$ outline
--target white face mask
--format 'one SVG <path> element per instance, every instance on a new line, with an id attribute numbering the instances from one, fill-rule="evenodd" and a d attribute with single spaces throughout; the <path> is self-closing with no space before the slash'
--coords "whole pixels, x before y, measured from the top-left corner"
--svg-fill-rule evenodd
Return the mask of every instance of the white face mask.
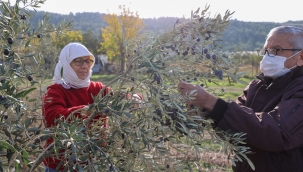
<path id="1" fill-rule="evenodd" d="M 261 62 L 260 63 L 260 68 L 264 75 L 266 76 L 274 79 L 287 73 L 291 71 L 290 70 L 296 67 L 296 65 L 289 69 L 284 67 L 284 63 L 286 60 L 291 58 L 298 54 L 300 52 L 298 52 L 288 58 L 281 56 L 276 56 L 272 57 L 267 54 L 269 53 L 265 53 Z"/>

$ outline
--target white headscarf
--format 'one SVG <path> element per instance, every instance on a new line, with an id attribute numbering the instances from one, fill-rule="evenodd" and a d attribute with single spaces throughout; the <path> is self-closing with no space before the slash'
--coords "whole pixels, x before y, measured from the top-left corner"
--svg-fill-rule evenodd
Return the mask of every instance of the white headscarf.
<path id="1" fill-rule="evenodd" d="M 61 51 L 59 58 L 59 61 L 56 66 L 52 83 L 55 84 L 55 83 L 60 84 L 67 86 L 73 86 L 71 87 L 81 88 L 88 87 L 90 83 L 90 78 L 92 74 L 91 68 L 89 74 L 86 79 L 83 80 L 78 78 L 77 74 L 75 72 L 70 65 L 71 62 L 76 58 L 86 56 L 91 56 L 94 60 L 94 57 L 88 50 L 85 46 L 79 43 L 70 43 L 64 47 Z M 63 74 L 61 78 L 61 75 L 61 69 L 63 69 Z"/>

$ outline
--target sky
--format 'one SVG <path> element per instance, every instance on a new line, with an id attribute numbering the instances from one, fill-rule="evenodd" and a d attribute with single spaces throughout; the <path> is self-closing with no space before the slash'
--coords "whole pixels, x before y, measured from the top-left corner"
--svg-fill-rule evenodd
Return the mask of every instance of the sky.
<path id="1" fill-rule="evenodd" d="M 178 17 L 183 17 L 190 18 L 191 12 L 197 10 L 200 6 L 200 9 L 204 9 L 206 5 L 210 5 L 209 13 L 211 17 L 219 13 L 223 15 L 228 10 L 235 12 L 230 19 L 235 19 L 248 22 L 285 22 L 290 20 L 294 21 L 303 20 L 303 0 L 289 0 L 285 1 L 271 0 L 105 0 L 47 0 L 37 11 L 45 11 L 63 14 L 82 12 L 119 13 L 119 5 L 125 5 L 130 8 L 131 11 L 138 12 L 140 18 Z"/>

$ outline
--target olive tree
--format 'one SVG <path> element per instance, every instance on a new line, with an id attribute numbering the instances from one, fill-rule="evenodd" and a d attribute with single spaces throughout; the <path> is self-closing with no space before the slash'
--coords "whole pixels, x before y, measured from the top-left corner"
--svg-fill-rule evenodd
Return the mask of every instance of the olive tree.
<path id="1" fill-rule="evenodd" d="M 247 160 L 246 154 L 250 152 L 249 148 L 244 146 L 245 134 L 228 131 L 222 131 L 214 126 L 212 120 L 200 117 L 200 113 L 208 113 L 203 109 L 187 106 L 184 102 L 185 98 L 194 98 L 195 90 L 184 97 L 177 92 L 176 85 L 182 79 L 202 86 L 215 95 L 222 94 L 224 89 L 213 89 L 206 84 L 212 82 L 217 83 L 227 75 L 239 83 L 233 67 L 236 62 L 231 57 L 232 53 L 225 51 L 219 44 L 219 37 L 229 23 L 229 19 L 232 14 L 229 10 L 223 15 L 217 14 L 212 18 L 208 12 L 209 5 L 203 11 L 198 10 L 193 12 L 190 19 L 179 19 L 172 28 L 158 34 L 146 33 L 139 35 L 131 41 L 122 43 L 126 46 L 127 58 L 127 66 L 126 71 L 105 85 L 112 88 L 113 94 L 102 97 L 103 88 L 97 96 L 93 97 L 94 103 L 89 105 L 88 111 L 91 115 L 86 119 L 74 118 L 76 111 L 70 114 L 68 118 L 57 119 L 57 125 L 50 128 L 44 128 L 41 112 L 41 102 L 34 93 L 44 84 L 45 58 L 50 56 L 45 50 L 50 46 L 52 34 L 61 35 L 72 23 L 61 23 L 57 26 L 50 24 L 47 15 L 40 23 L 37 29 L 32 30 L 27 19 L 32 15 L 28 10 L 29 6 L 35 8 L 45 1 L 37 0 L 18 0 L 13 5 L 8 2 L 1 1 L 0 27 L 1 37 L 0 47 L 3 53 L 1 57 L 2 63 L 0 67 L 1 77 L 0 91 L 1 95 L 0 152 L 2 157 L 0 161 L 1 171 L 9 171 L 13 168 L 17 171 L 33 171 L 42 165 L 43 158 L 52 155 L 64 157 L 58 167 L 62 167 L 66 171 L 156 171 L 164 170 L 173 171 L 179 171 L 190 170 L 197 160 L 193 159 L 176 158 L 171 151 L 178 151 L 182 153 L 189 150 L 194 150 L 196 156 L 204 150 L 202 143 L 205 135 L 210 134 L 214 142 L 221 144 L 223 149 L 233 162 Z M 109 129 L 103 128 L 101 121 L 91 123 L 92 119 L 101 113 L 109 117 Z M 54 142 L 47 147 L 42 147 L 42 142 L 48 138 L 53 138 Z M 134 94 L 140 94 L 144 100 L 135 99 Z M 177 148 L 179 144 L 187 145 L 181 149 Z"/>
<path id="2" fill-rule="evenodd" d="M 41 146 L 39 136 L 40 130 L 43 130 L 43 121 L 41 113 L 41 97 L 43 94 L 42 90 L 45 84 L 45 79 L 49 77 L 49 71 L 53 71 L 55 58 L 58 54 L 54 52 L 51 43 L 52 39 L 52 35 L 61 35 L 71 26 L 71 22 L 62 22 L 56 26 L 49 23 L 50 18 L 47 14 L 39 22 L 38 27 L 33 28 L 29 21 L 30 17 L 34 14 L 32 10 L 35 10 L 45 0 L 18 0 L 13 4 L 9 1 L 0 1 L 0 32 L 1 36 L 0 43 L 0 48 L 1 52 L 0 59 L 0 105 L 0 153 L 1 157 L 0 162 L 0 171 L 11 171 L 13 167 L 16 171 L 24 171 L 23 167 L 27 167 L 31 166 L 31 161 L 36 158 L 43 148 Z"/>
<path id="3" fill-rule="evenodd" d="M 58 157 L 63 149 L 65 158 L 59 166 L 71 171 L 75 169 L 81 171 L 85 170 L 132 171 L 157 171 L 161 170 L 176 171 L 190 170 L 196 160 L 175 157 L 171 151 L 183 151 L 194 150 L 196 156 L 204 150 L 202 143 L 206 134 L 211 135 L 214 142 L 221 144 L 225 153 L 230 157 L 232 162 L 247 160 L 246 154 L 251 153 L 249 148 L 244 146 L 245 133 L 235 133 L 231 131 L 222 131 L 214 125 L 212 120 L 201 117 L 199 113 L 208 113 L 203 109 L 187 106 L 183 100 L 187 98 L 194 98 L 195 90 L 184 97 L 177 92 L 176 86 L 179 81 L 183 80 L 201 85 L 206 89 L 216 95 L 223 93 L 224 89 L 213 89 L 205 86 L 210 82 L 218 83 L 226 75 L 239 82 L 233 66 L 238 63 L 231 57 L 232 53 L 225 51 L 219 44 L 219 37 L 229 23 L 229 19 L 232 14 L 229 10 L 223 16 L 219 14 L 211 18 L 208 12 L 209 5 L 202 12 L 194 11 L 190 19 L 178 19 L 173 27 L 159 34 L 145 33 L 128 42 L 124 42 L 127 48 L 127 67 L 125 72 L 105 85 L 113 89 L 113 94 L 102 97 L 101 93 L 106 87 L 101 90 L 99 95 L 94 98 L 94 103 L 89 106 L 90 117 L 84 120 L 73 117 L 75 111 L 66 119 L 58 119 L 58 125 L 44 132 L 46 136 L 54 138 L 54 143 L 48 146 L 40 156 L 44 157 L 53 151 Z M 99 123 L 94 123 L 87 127 L 91 120 L 100 113 L 109 116 L 109 129 L 102 128 Z M 135 94 L 141 95 L 144 100 L 136 99 Z M 180 144 L 186 145 L 186 148 L 178 149 Z M 106 140 L 100 133 L 106 133 Z"/>

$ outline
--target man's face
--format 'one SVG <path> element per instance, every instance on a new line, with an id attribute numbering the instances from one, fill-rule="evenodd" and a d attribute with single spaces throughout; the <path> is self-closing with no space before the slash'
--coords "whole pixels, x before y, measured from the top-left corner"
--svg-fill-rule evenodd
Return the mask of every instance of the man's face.
<path id="1" fill-rule="evenodd" d="M 282 34 L 276 35 L 278 34 L 273 34 L 272 36 L 268 37 L 264 45 L 264 49 L 293 49 L 294 47 L 289 43 L 290 35 L 286 34 Z M 301 53 L 299 53 L 292 58 L 288 58 L 292 56 L 294 52 L 290 50 L 281 50 L 277 52 L 277 56 L 282 56 L 289 59 L 286 60 L 284 64 L 284 67 L 289 68 L 291 68 L 295 66 L 296 65 Z"/>

